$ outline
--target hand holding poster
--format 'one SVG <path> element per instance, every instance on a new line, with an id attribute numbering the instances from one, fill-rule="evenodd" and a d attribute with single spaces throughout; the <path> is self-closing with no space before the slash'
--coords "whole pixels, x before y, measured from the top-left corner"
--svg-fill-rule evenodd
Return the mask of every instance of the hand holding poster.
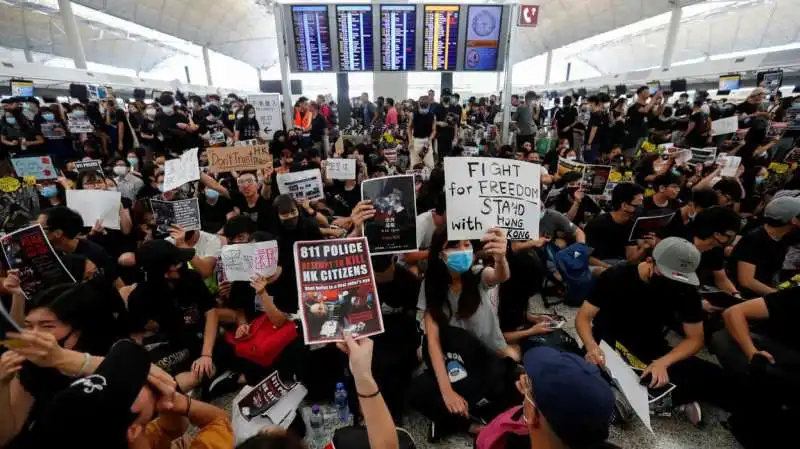
<path id="1" fill-rule="evenodd" d="M 302 320 L 304 337 L 306 344 L 323 343 L 343 341 L 344 330 L 350 332 L 355 339 L 382 333 L 384 329 L 381 311 L 366 239 L 362 238 L 295 242 L 295 264 L 299 297 L 299 312 Z"/>
<path id="2" fill-rule="evenodd" d="M 444 159 L 444 165 L 446 182 L 445 187 L 447 210 L 447 231 L 449 240 L 460 240 L 479 239 L 491 228 L 495 227 L 505 229 L 509 240 L 528 240 L 538 238 L 540 211 L 540 166 L 529 162 L 492 158 L 449 157 Z"/>
<path id="3" fill-rule="evenodd" d="M 672 213 L 658 216 L 638 217 L 632 227 L 629 237 L 629 241 L 632 242 L 645 237 L 647 234 L 654 233 L 667 226 L 676 213 Z"/>
<path id="4" fill-rule="evenodd" d="M 22 289 L 27 298 L 31 298 L 38 293 L 52 286 L 64 283 L 76 283 L 75 279 L 67 269 L 48 241 L 41 226 L 37 224 L 0 237 L 0 243 L 9 268 L 18 270 Z"/>
<path id="5" fill-rule="evenodd" d="M 738 117 L 734 115 L 734 116 L 724 118 L 712 121 L 711 134 L 713 136 L 721 135 L 730 134 L 736 133 L 738 129 Z"/>
<path id="6" fill-rule="evenodd" d="M 201 229 L 201 222 L 198 198 L 194 197 L 189 199 L 170 201 L 150 200 L 151 206 L 156 224 L 154 232 L 156 237 L 162 237 L 168 235 L 170 230 L 173 225 L 177 225 L 181 227 L 186 231 L 197 230 Z"/>
<path id="7" fill-rule="evenodd" d="M 200 172 L 198 158 L 197 154 L 199 149 L 194 148 L 184 152 L 180 158 L 166 161 L 164 165 L 164 176 L 163 191 L 169 191 L 181 186 L 186 183 L 198 180 L 200 176 Z"/>
<path id="8" fill-rule="evenodd" d="M 320 169 L 313 169 L 298 172 L 280 173 L 276 176 L 280 194 L 288 194 L 294 198 L 298 202 L 318 200 L 324 198 L 323 186 Z"/>
<path id="9" fill-rule="evenodd" d="M 246 147 L 231 147 L 209 148 L 206 151 L 208 156 L 209 166 L 209 170 L 213 173 L 222 173 L 234 171 L 241 171 L 271 169 L 273 168 L 273 160 L 272 156 L 269 152 L 266 145 L 257 145 Z"/>
<path id="10" fill-rule="evenodd" d="M 376 178 L 365 181 L 361 184 L 362 200 L 370 200 L 376 212 L 375 217 L 365 222 L 363 232 L 368 241 L 371 254 L 399 253 L 417 251 L 415 184 L 413 175 L 400 175 L 396 176 Z"/>
<path id="11" fill-rule="evenodd" d="M 718 158 L 718 164 L 722 170 L 720 175 L 724 177 L 735 177 L 738 169 L 741 163 L 741 157 L 737 156 L 733 156 L 722 154 L 720 154 Z"/>
<path id="12" fill-rule="evenodd" d="M 271 277 L 275 274 L 278 264 L 278 250 L 277 241 L 268 241 L 240 244 L 227 245 L 222 248 L 221 257 L 226 280 L 231 282 L 236 281 L 249 281 L 255 276 Z"/>
<path id="13" fill-rule="evenodd" d="M 17 177 L 22 178 L 29 177 L 34 177 L 37 181 L 42 180 L 50 180 L 57 179 L 58 173 L 53 164 L 52 159 L 48 156 L 35 156 L 31 157 L 25 157 L 11 158 L 11 162 Z"/>
<path id="14" fill-rule="evenodd" d="M 325 161 L 326 178 L 332 180 L 356 180 L 356 166 L 357 162 L 356 159 L 345 158 L 330 158 Z"/>
<path id="15" fill-rule="evenodd" d="M 294 389 L 298 389 L 302 391 L 301 399 L 308 392 L 301 384 L 294 382 L 287 386 L 282 382 L 277 371 L 275 371 L 268 376 L 261 382 L 250 390 L 244 397 L 237 401 L 237 406 L 242 416 L 249 421 L 258 416 L 267 415 L 274 425 L 278 425 L 288 413 L 294 410 L 299 405 L 299 401 L 291 407 L 282 407 L 279 405 L 284 398 Z M 272 413 L 277 411 L 280 409 L 279 413 Z"/>
<path id="16" fill-rule="evenodd" d="M 84 226 L 93 227 L 98 220 L 102 221 L 103 228 L 120 230 L 120 219 L 121 193 L 117 191 L 91 190 L 77 190 L 71 189 L 66 191 L 66 200 L 67 206 L 80 214 L 83 220 Z"/>

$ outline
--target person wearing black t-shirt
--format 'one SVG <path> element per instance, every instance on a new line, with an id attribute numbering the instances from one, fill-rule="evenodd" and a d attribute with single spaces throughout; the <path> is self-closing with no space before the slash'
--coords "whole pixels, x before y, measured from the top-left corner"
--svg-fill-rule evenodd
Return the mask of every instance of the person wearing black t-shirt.
<path id="1" fill-rule="evenodd" d="M 244 108 L 243 115 L 244 116 L 236 120 L 235 129 L 234 140 L 237 141 L 249 140 L 258 138 L 260 129 L 259 124 L 256 118 L 256 112 L 254 107 L 248 104 Z"/>
<path id="2" fill-rule="evenodd" d="M 312 114 L 310 137 L 313 145 L 319 152 L 323 152 L 323 141 L 326 137 L 328 128 L 328 124 L 324 116 L 320 112 L 320 106 L 315 103 L 311 103 L 309 107 Z"/>
<path id="3" fill-rule="evenodd" d="M 764 210 L 764 225 L 744 235 L 734 248 L 728 265 L 732 279 L 745 298 L 751 298 L 765 295 L 777 291 L 774 287 L 789 247 L 800 241 L 800 198 L 794 197 L 782 197 L 771 200 Z"/>
<path id="4" fill-rule="evenodd" d="M 433 169 L 435 163 L 434 158 L 433 143 L 436 138 L 435 114 L 433 113 L 427 96 L 422 96 L 419 100 L 419 105 L 418 110 L 414 112 L 412 118 L 409 122 L 408 134 L 412 137 L 412 147 L 410 150 L 410 161 L 412 167 L 423 162 L 428 168 Z"/>
<path id="5" fill-rule="evenodd" d="M 216 233 L 223 227 L 234 207 L 231 199 L 221 195 L 217 191 L 210 188 L 205 188 L 198 198 L 198 202 L 201 220 L 201 230 L 211 233 Z"/>
<path id="6" fill-rule="evenodd" d="M 651 100 L 648 86 L 640 86 L 636 92 L 636 102 L 628 108 L 627 115 L 627 123 L 628 141 L 625 146 L 628 151 L 632 152 L 636 150 L 640 147 L 643 140 L 647 137 L 648 125 L 648 118 L 653 108 L 659 104 L 663 98 L 663 94 L 660 90 Z"/>
<path id="7" fill-rule="evenodd" d="M 601 275 L 590 296 L 579 309 L 575 322 L 577 331 L 585 347 L 587 361 L 599 366 L 605 366 L 606 355 L 597 343 L 603 340 L 612 348 L 622 345 L 632 355 L 647 365 L 642 376 L 650 388 L 659 388 L 671 382 L 681 387 L 672 394 L 673 404 L 687 406 L 681 409 L 694 425 L 702 419 L 697 401 L 704 400 L 723 407 L 724 398 L 730 395 L 721 382 L 722 372 L 718 366 L 694 357 L 704 345 L 703 314 L 700 298 L 696 288 L 699 282 L 695 272 L 701 261 L 700 252 L 689 242 L 681 238 L 671 237 L 660 242 L 653 250 L 653 256 L 638 264 L 621 265 L 610 268 Z M 664 337 L 663 329 L 677 317 L 685 336 L 676 346 L 670 346 Z"/>
<path id="8" fill-rule="evenodd" d="M 588 163 L 594 163 L 599 155 L 608 151 L 609 147 L 610 128 L 609 127 L 609 115 L 604 109 L 598 96 L 592 96 L 587 99 L 591 108 L 591 113 L 588 125 L 588 131 L 585 137 L 585 143 L 588 149 L 584 151 L 584 160 Z"/>
<path id="9" fill-rule="evenodd" d="M 736 113 L 739 119 L 739 128 L 749 128 L 755 125 L 758 121 L 765 122 L 769 121 L 770 114 L 762 104 L 766 98 L 766 90 L 760 87 L 753 90 L 745 101 L 736 106 Z"/>
<path id="10" fill-rule="evenodd" d="M 242 173 L 237 180 L 238 189 L 234 191 L 230 191 L 230 198 L 237 214 L 248 216 L 256 222 L 258 230 L 269 230 L 272 226 L 272 208 L 269 200 L 262 193 L 269 192 L 268 185 L 265 185 L 261 192 L 259 192 L 258 179 L 254 173 Z"/>
<path id="11" fill-rule="evenodd" d="M 689 117 L 692 113 L 692 105 L 688 100 L 689 97 L 687 93 L 682 93 L 680 96 L 678 101 L 673 105 L 675 122 L 673 131 L 672 140 L 673 143 L 677 143 L 682 142 L 689 124 Z"/>
<path id="12" fill-rule="evenodd" d="M 593 248 L 592 257 L 590 261 L 594 265 L 606 268 L 624 261 L 634 262 L 639 261 L 646 251 L 653 247 L 655 242 L 653 238 L 645 239 L 640 246 L 637 241 L 629 241 L 633 218 L 639 215 L 643 200 L 644 190 L 641 186 L 631 183 L 620 183 L 613 189 L 611 203 L 612 209 L 610 213 L 598 215 L 586 225 L 585 230 L 587 245 Z"/>
<path id="13" fill-rule="evenodd" d="M 461 108 L 457 104 L 453 104 L 451 97 L 447 95 L 443 95 L 441 99 L 441 105 L 435 110 L 436 120 L 436 132 L 437 150 L 440 157 L 449 156 L 451 153 L 461 115 Z"/>
<path id="14" fill-rule="evenodd" d="M 643 207 L 647 216 L 653 216 L 662 215 L 675 212 L 680 208 L 680 204 L 677 199 L 680 192 L 681 177 L 670 170 L 654 177 L 652 185 L 655 192 L 652 196 L 645 199 L 643 203 Z"/>
<path id="15" fill-rule="evenodd" d="M 690 115 L 685 138 L 685 145 L 693 147 L 705 147 L 708 142 L 709 133 L 708 118 L 701 110 L 702 100 L 696 100 L 693 104 L 691 115 Z"/>
<path id="16" fill-rule="evenodd" d="M 572 147 L 573 143 L 573 128 L 578 122 L 578 110 L 573 105 L 572 97 L 568 96 L 563 99 L 563 108 L 556 112 L 554 122 L 557 127 L 558 135 L 559 139 L 567 139 Z"/>
<path id="17" fill-rule="evenodd" d="M 177 112 L 173 97 L 167 94 L 163 94 L 159 99 L 159 103 L 161 106 L 161 112 L 156 118 L 156 129 L 163 138 L 163 146 L 165 151 L 180 154 L 185 150 L 190 148 L 193 141 L 188 131 L 190 126 L 188 117 L 182 114 Z"/>

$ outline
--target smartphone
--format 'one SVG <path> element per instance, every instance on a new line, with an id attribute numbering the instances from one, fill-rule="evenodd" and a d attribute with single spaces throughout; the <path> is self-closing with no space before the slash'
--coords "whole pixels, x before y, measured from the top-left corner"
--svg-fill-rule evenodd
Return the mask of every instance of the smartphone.
<path id="1" fill-rule="evenodd" d="M 559 321 L 549 321 L 547 324 L 547 328 L 550 329 L 560 329 L 565 325 L 565 321 L 561 320 L 557 320 Z"/>

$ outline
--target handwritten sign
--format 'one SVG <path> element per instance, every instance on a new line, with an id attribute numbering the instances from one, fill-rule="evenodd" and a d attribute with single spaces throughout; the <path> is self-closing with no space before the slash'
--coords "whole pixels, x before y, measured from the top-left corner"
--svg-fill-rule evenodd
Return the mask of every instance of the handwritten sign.
<path id="1" fill-rule="evenodd" d="M 249 281 L 255 275 L 268 277 L 273 275 L 276 271 L 278 263 L 278 250 L 277 241 L 269 241 L 241 244 L 226 245 L 222 248 L 221 257 L 226 279 L 229 281 Z"/>
<path id="2" fill-rule="evenodd" d="M 77 190 L 71 189 L 66 191 L 66 198 L 67 206 L 80 214 L 83 219 L 84 226 L 90 227 L 94 226 L 97 221 L 102 220 L 104 228 L 120 230 L 120 216 L 121 196 L 120 192 L 99 190 Z"/>
<path id="3" fill-rule="evenodd" d="M 11 158 L 11 162 L 18 177 L 23 178 L 30 176 L 37 180 L 48 180 L 57 179 L 58 175 L 50 156 L 36 156 L 32 157 Z"/>
<path id="4" fill-rule="evenodd" d="M 738 117 L 734 116 L 729 117 L 712 121 L 711 135 L 713 136 L 729 134 L 736 133 L 738 129 Z"/>
<path id="5" fill-rule="evenodd" d="M 356 159 L 327 159 L 326 174 L 328 179 L 343 180 L 352 180 L 356 179 Z"/>
<path id="6" fill-rule="evenodd" d="M 490 227 L 498 227 L 506 230 L 510 240 L 526 240 L 538 238 L 540 211 L 540 166 L 533 163 L 495 158 L 458 157 L 444 159 L 447 214 L 447 230 L 449 240 L 480 239 Z"/>
<path id="7" fill-rule="evenodd" d="M 280 98 L 280 94 L 256 94 L 252 95 L 248 95 L 248 102 L 255 108 L 256 116 L 261 132 L 262 130 L 265 134 L 264 138 L 268 140 L 273 138 L 275 131 L 284 129 L 283 127 Z"/>
<path id="8" fill-rule="evenodd" d="M 299 172 L 295 172 L 278 174 L 276 178 L 280 194 L 288 194 L 296 200 L 300 202 L 307 200 L 311 201 L 321 199 L 324 197 L 321 173 L 319 169 L 312 169 Z"/>
<path id="9" fill-rule="evenodd" d="M 179 187 L 189 182 L 195 181 L 199 179 L 200 172 L 197 154 L 199 149 L 194 148 L 183 153 L 180 158 L 166 161 L 164 165 L 164 182 L 163 189 L 165 192 Z"/>
<path id="10" fill-rule="evenodd" d="M 209 164 L 209 170 L 213 173 L 221 173 L 235 171 L 259 170 L 273 167 L 273 161 L 272 156 L 269 152 L 266 145 L 257 145 L 248 147 L 237 147 L 207 148 L 207 152 Z"/>

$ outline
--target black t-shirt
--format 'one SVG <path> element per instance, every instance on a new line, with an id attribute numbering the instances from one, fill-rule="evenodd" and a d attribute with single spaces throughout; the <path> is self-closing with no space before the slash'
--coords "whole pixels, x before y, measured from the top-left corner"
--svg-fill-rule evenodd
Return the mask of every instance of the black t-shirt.
<path id="1" fill-rule="evenodd" d="M 448 126 L 441 126 L 437 125 L 437 138 L 448 139 L 452 140 L 455 136 L 455 130 L 460 120 L 461 108 L 455 105 L 450 105 L 446 107 L 440 106 L 436 112 L 436 122 L 446 122 Z"/>
<path id="2" fill-rule="evenodd" d="M 336 214 L 342 216 L 350 216 L 353 209 L 361 199 L 361 190 L 359 185 L 355 185 L 352 189 L 348 190 L 345 185 L 345 181 L 335 180 L 334 179 L 332 188 L 329 190 L 329 194 L 333 196 L 334 200 L 332 206 Z"/>
<path id="3" fill-rule="evenodd" d="M 676 102 L 674 106 L 674 115 L 676 118 L 686 116 L 686 118 L 682 119 L 677 119 L 675 123 L 675 129 L 681 131 L 686 131 L 688 128 L 688 118 L 692 113 L 692 109 L 691 105 L 687 103 L 683 105 L 680 105 Z"/>
<path id="4" fill-rule="evenodd" d="M 643 204 L 643 210 L 646 212 L 645 216 L 655 216 L 668 214 L 673 212 L 677 212 L 680 207 L 680 203 L 675 199 L 669 199 L 666 206 L 660 206 L 656 204 L 653 196 L 644 199 Z"/>
<path id="5" fill-rule="evenodd" d="M 273 209 L 271 203 L 262 196 L 258 194 L 258 199 L 252 207 L 249 206 L 246 198 L 239 191 L 231 191 L 231 198 L 233 206 L 237 208 L 242 215 L 248 216 L 256 222 L 258 230 L 266 231 L 270 229 L 273 219 Z"/>
<path id="6" fill-rule="evenodd" d="M 201 229 L 210 233 L 217 233 L 224 225 L 227 220 L 227 214 L 233 210 L 233 203 L 231 199 L 220 195 L 217 200 L 213 205 L 208 202 L 204 193 L 199 195 L 198 201 L 201 219 Z"/>
<path id="7" fill-rule="evenodd" d="M 413 116 L 412 122 L 413 138 L 429 138 L 432 134 L 435 123 L 435 115 L 432 111 L 422 115 L 418 110 Z"/>
<path id="8" fill-rule="evenodd" d="M 245 140 L 256 139 L 259 134 L 259 125 L 257 119 L 250 119 L 245 117 L 240 119 L 236 121 L 235 126 L 236 130 L 240 132 L 239 140 Z"/>
<path id="9" fill-rule="evenodd" d="M 592 143 L 596 145 L 600 145 L 604 148 L 607 147 L 610 135 L 609 120 L 608 114 L 604 111 L 591 112 L 586 134 L 585 132 L 585 143 L 588 145 L 592 127 L 597 127 L 594 139 Z"/>
<path id="10" fill-rule="evenodd" d="M 692 114 L 689 119 L 690 123 L 694 123 L 694 126 L 690 132 L 686 135 L 687 143 L 692 146 L 704 146 L 707 138 L 707 120 L 705 115 L 701 110 Z"/>
<path id="11" fill-rule="evenodd" d="M 770 335 L 778 339 L 780 342 L 792 347 L 796 350 L 800 350 L 800 334 L 797 333 L 797 317 L 800 316 L 800 301 L 797 300 L 800 296 L 800 287 L 794 287 L 766 295 L 764 298 L 769 314 L 769 325 Z"/>
<path id="12" fill-rule="evenodd" d="M 629 136 L 639 138 L 645 137 L 647 135 L 648 123 L 647 114 L 639 112 L 639 109 L 647 106 L 637 102 L 628 108 L 627 113 L 627 129 Z"/>
<path id="13" fill-rule="evenodd" d="M 781 268 L 789 246 L 797 241 L 796 235 L 787 235 L 779 241 L 772 239 L 763 226 L 744 235 L 736 245 L 731 255 L 728 267 L 730 274 L 730 279 L 734 282 L 745 297 L 753 297 L 758 296 L 753 292 L 741 286 L 738 280 L 738 262 L 746 262 L 755 265 L 755 279 L 766 285 L 775 285 L 775 277 Z"/>
<path id="14" fill-rule="evenodd" d="M 594 321 L 599 338 L 604 339 L 613 347 L 613 342 L 619 341 L 640 358 L 654 356 L 653 352 L 664 346 L 663 329 L 677 320 L 682 323 L 698 323 L 703 321 L 703 312 L 700 298 L 696 288 L 673 281 L 661 281 L 669 282 L 670 288 L 666 289 L 655 284 L 653 279 L 647 282 L 642 280 L 639 273 L 638 264 L 625 264 L 611 267 L 600 276 L 587 301 L 600 309 Z"/>
<path id="15" fill-rule="evenodd" d="M 177 124 L 182 123 L 188 125 L 190 121 L 184 115 L 177 112 L 171 115 L 159 114 L 157 121 L 156 129 L 160 132 L 163 137 L 163 145 L 165 150 L 174 151 L 179 153 L 191 147 L 194 140 L 192 135 L 183 129 L 178 128 Z"/>
<path id="16" fill-rule="evenodd" d="M 700 281 L 700 285 L 712 286 L 716 286 L 713 273 L 724 269 L 725 263 L 725 254 L 723 249 L 719 247 L 715 247 L 701 253 L 701 260 L 696 272 Z"/>
<path id="17" fill-rule="evenodd" d="M 749 116 L 759 111 L 759 104 L 754 104 L 747 101 L 745 101 L 736 106 L 736 115 L 746 114 Z M 754 118 L 748 118 L 739 121 L 739 128 L 747 128 L 751 127 L 754 123 Z"/>
<path id="18" fill-rule="evenodd" d="M 606 213 L 597 216 L 587 224 L 584 231 L 586 235 L 586 244 L 594 249 L 592 256 L 600 260 L 613 259 L 617 259 L 626 260 L 625 250 L 627 246 L 633 245 L 637 242 L 628 242 L 631 230 L 632 222 L 624 224 L 619 224 L 614 221 L 610 213 Z"/>
<path id="19" fill-rule="evenodd" d="M 86 239 L 78 239 L 78 243 L 75 250 L 76 254 L 83 255 L 97 266 L 98 273 L 102 273 L 111 284 L 119 278 L 118 270 L 118 266 L 116 262 L 101 245 Z"/>
<path id="20" fill-rule="evenodd" d="M 577 212 L 572 220 L 572 222 L 579 225 L 585 221 L 585 213 L 588 212 L 594 214 L 601 212 L 600 207 L 592 199 L 585 195 L 581 201 L 580 201 Z M 573 205 L 574 197 L 571 198 L 566 188 L 560 192 L 556 198 L 554 207 L 556 211 L 566 215 Z"/>
<path id="21" fill-rule="evenodd" d="M 318 114 L 312 119 L 311 124 L 310 135 L 312 142 L 322 142 L 327 125 L 325 118 L 320 114 Z"/>
<path id="22" fill-rule="evenodd" d="M 277 229 L 276 239 L 278 243 L 279 264 L 282 268 L 282 274 L 268 291 L 273 295 L 275 306 L 285 313 L 296 313 L 298 309 L 298 299 L 294 258 L 294 243 L 298 241 L 311 241 L 323 239 L 318 223 L 313 219 L 301 216 L 294 231 L 289 231 L 282 228 Z"/>

